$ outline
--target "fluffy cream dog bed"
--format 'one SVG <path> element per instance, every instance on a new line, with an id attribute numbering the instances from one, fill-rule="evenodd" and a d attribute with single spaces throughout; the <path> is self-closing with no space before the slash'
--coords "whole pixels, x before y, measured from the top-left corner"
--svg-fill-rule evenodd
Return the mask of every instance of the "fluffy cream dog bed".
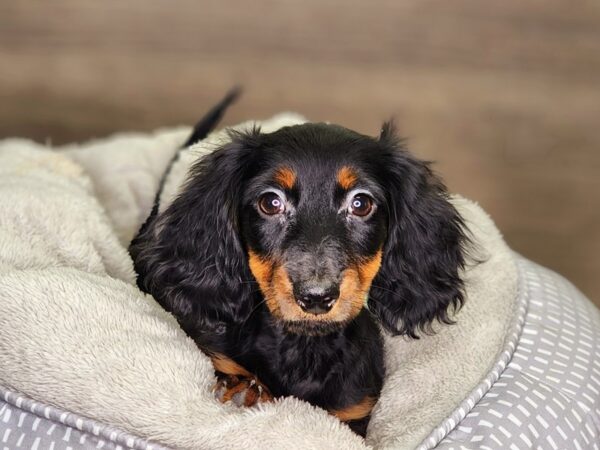
<path id="1" fill-rule="evenodd" d="M 126 246 L 150 210 L 161 175 L 178 146 L 187 138 L 189 127 L 144 134 L 119 135 L 82 145 L 51 149 L 29 141 L 12 139 L 0 142 L 0 390 L 0 446 L 28 442 L 44 448 L 76 443 L 93 448 L 99 445 L 139 448 L 289 448 L 342 449 L 431 447 L 441 442 L 488 392 L 507 365 L 519 343 L 527 303 L 521 258 L 510 251 L 492 221 L 476 204 L 456 196 L 454 203 L 464 217 L 485 262 L 470 266 L 465 274 L 468 300 L 456 317 L 457 325 L 437 327 L 437 334 L 417 340 L 386 337 L 387 376 L 381 399 L 375 407 L 366 442 L 327 413 L 292 397 L 249 409 L 218 403 L 210 392 L 215 380 L 211 363 L 181 330 L 173 317 L 135 287 L 135 277 Z M 184 152 L 165 185 L 164 200 L 176 194 L 187 164 L 222 141 L 224 134 L 215 134 Z M 297 116 L 284 114 L 262 124 L 265 131 L 304 120 Z M 590 320 L 600 323 L 596 309 L 591 307 Z"/>

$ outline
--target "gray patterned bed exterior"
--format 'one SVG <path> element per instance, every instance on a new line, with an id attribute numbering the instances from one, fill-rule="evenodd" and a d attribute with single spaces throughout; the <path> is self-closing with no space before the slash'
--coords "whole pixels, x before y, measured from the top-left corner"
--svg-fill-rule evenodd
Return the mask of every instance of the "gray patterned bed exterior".
<path id="1" fill-rule="evenodd" d="M 524 449 L 528 448 L 557 449 L 600 449 L 600 311 L 570 283 L 559 275 L 516 255 L 520 277 L 519 306 L 509 342 L 493 369 L 480 384 L 420 445 L 418 449 Z M 66 449 L 162 449 L 167 448 L 109 426 L 48 405 L 41 404 L 0 387 L 0 450 L 11 450 L 21 448 L 61 450 Z"/>
<path id="2" fill-rule="evenodd" d="M 46 405 L 0 387 L 0 449 L 5 450 L 21 449 L 42 450 L 97 449 L 116 450 L 162 450 L 167 448 L 160 445 L 132 435 L 115 428 L 61 409 Z"/>
<path id="3" fill-rule="evenodd" d="M 524 449 L 528 448 L 557 449 L 600 449 L 600 314 L 597 308 L 567 280 L 550 270 L 517 256 L 520 279 L 520 305 L 518 322 L 524 324 L 514 330 L 511 341 L 493 370 L 474 391 L 422 444 L 419 448 L 462 449 Z"/>

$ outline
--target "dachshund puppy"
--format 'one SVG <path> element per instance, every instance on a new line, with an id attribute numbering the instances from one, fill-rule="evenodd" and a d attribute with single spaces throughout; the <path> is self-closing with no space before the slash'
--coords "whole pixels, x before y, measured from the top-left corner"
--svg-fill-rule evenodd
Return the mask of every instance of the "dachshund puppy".
<path id="1" fill-rule="evenodd" d="M 280 396 L 295 396 L 327 410 L 364 437 L 372 409 L 379 396 L 385 374 L 381 326 L 390 333 L 415 338 L 435 320 L 451 324 L 448 309 L 461 307 L 464 287 L 459 274 L 464 264 L 465 235 L 463 221 L 449 201 L 445 187 L 425 163 L 407 152 L 388 123 L 376 139 L 336 125 L 309 122 L 265 134 L 256 129 L 245 133 L 230 132 L 231 141 L 195 163 L 180 194 L 165 211 L 150 218 L 130 247 L 140 286 L 176 317 L 184 331 L 213 359 L 225 402 L 244 390 L 246 406 Z"/>

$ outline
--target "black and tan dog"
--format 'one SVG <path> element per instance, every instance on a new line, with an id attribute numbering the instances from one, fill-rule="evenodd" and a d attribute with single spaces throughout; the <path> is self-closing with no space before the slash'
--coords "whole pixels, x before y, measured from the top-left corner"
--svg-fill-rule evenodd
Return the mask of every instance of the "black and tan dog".
<path id="1" fill-rule="evenodd" d="M 414 337 L 436 319 L 449 324 L 448 309 L 463 304 L 462 283 L 458 273 L 464 264 L 465 235 L 461 218 L 449 202 L 445 188 L 429 167 L 406 151 L 388 123 L 376 139 L 336 125 L 307 123 L 264 134 L 257 129 L 246 133 L 231 133 L 231 141 L 195 163 L 179 196 L 160 215 L 155 211 L 130 247 L 140 288 L 152 294 L 162 306 L 175 315 L 182 327 L 212 359 L 227 400 L 244 389 L 246 405 L 280 396 L 294 396 L 326 409 L 364 437 L 372 408 L 379 396 L 385 374 L 380 323 L 388 332 Z"/>

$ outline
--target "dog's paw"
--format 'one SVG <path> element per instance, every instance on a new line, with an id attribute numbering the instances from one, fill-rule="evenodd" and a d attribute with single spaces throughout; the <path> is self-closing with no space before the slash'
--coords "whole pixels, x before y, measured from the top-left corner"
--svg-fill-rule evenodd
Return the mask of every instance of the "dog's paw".
<path id="1" fill-rule="evenodd" d="M 260 402 L 269 402 L 273 400 L 273 396 L 265 385 L 260 382 L 256 377 L 248 377 L 237 375 L 218 374 L 218 380 L 213 390 L 217 399 L 223 403 L 232 401 L 239 406 L 252 406 Z"/>

